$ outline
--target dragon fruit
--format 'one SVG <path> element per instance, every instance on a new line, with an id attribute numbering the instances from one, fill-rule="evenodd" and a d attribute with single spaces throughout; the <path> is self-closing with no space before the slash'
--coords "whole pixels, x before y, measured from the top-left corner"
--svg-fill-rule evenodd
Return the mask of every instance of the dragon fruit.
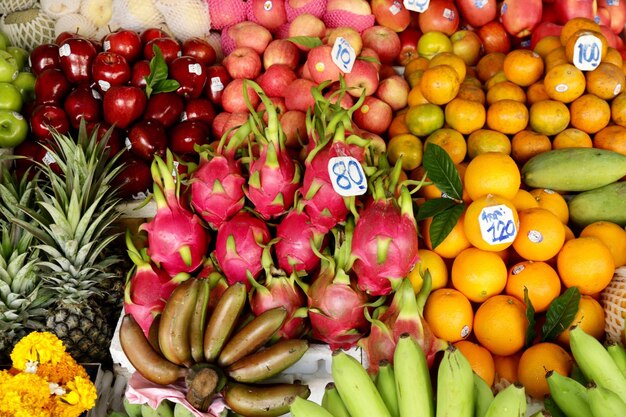
<path id="1" fill-rule="evenodd" d="M 171 153 L 168 152 L 168 165 L 156 155 L 151 167 L 154 184 L 153 194 L 157 204 L 157 213 L 151 221 L 140 226 L 140 230 L 146 231 L 148 235 L 148 254 L 152 260 L 169 274 L 173 276 L 181 272 L 192 272 L 199 268 L 207 251 L 210 238 L 199 217 L 181 205 L 179 200 L 180 182 L 174 179 L 172 173 L 173 171 L 178 179 L 178 173 L 173 167 Z"/>
<path id="2" fill-rule="evenodd" d="M 228 284 L 232 285 L 236 282 L 244 282 L 250 290 L 251 285 L 247 277 L 248 272 L 255 280 L 263 269 L 261 262 L 264 248 L 268 244 L 271 238 L 269 230 L 265 222 L 246 211 L 241 211 L 222 224 L 217 233 L 215 255 L 217 262 L 226 277 Z"/>

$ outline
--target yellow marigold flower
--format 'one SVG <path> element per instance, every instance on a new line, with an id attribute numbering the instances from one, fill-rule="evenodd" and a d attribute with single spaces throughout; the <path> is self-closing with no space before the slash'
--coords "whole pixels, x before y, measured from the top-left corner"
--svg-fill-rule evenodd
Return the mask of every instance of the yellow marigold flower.
<path id="1" fill-rule="evenodd" d="M 11 359 L 14 367 L 20 370 L 24 370 L 29 362 L 33 362 L 37 361 L 41 364 L 49 363 L 56 364 L 61 360 L 62 356 L 65 352 L 65 348 L 60 339 L 52 333 L 46 332 L 32 332 L 20 340 L 14 348 L 11 354 Z"/>
<path id="2" fill-rule="evenodd" d="M 76 376 L 81 376 L 88 379 L 88 374 L 82 365 L 78 364 L 68 353 L 64 353 L 62 356 L 60 361 L 56 364 L 48 363 L 40 365 L 37 370 L 37 374 L 48 381 L 60 384 L 61 385 L 65 385 Z"/>
<path id="3" fill-rule="evenodd" d="M 97 391 L 93 383 L 87 378 L 77 376 L 67 384 L 66 389 L 69 391 L 61 397 L 62 401 L 68 404 L 80 406 L 84 410 L 88 410 L 94 407 L 97 397 Z"/>
<path id="4" fill-rule="evenodd" d="M 42 406 L 48 401 L 50 395 L 48 382 L 34 374 L 21 373 L 11 378 L 6 378 L 0 385 L 0 417 L 45 417 L 51 415 L 46 413 Z"/>

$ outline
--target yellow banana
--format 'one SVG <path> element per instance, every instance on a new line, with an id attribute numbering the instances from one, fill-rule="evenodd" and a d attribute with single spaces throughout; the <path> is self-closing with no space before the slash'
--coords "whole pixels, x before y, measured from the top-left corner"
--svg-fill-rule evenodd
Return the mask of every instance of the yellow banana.
<path id="1" fill-rule="evenodd" d="M 429 370 L 424 352 L 414 339 L 407 332 L 399 337 L 394 354 L 394 363 L 398 365 L 394 369 L 395 374 L 396 390 L 398 398 L 399 414 L 402 417 L 435 417 L 434 409 L 432 387 Z"/>
<path id="2" fill-rule="evenodd" d="M 614 392 L 626 403 L 626 378 L 621 372 L 610 355 L 601 343 L 596 338 L 586 333 L 580 326 L 575 326 L 570 331 L 570 347 L 575 360 L 578 365 L 587 379 L 594 382 L 598 385 L 608 389 Z"/>
<path id="3" fill-rule="evenodd" d="M 174 363 L 180 365 L 191 366 L 192 362 L 189 329 L 189 323 L 193 315 L 196 300 L 198 292 L 198 280 L 194 278 L 190 278 L 185 281 L 175 288 L 164 306 L 161 316 L 158 333 L 159 339 L 159 346 L 164 357 Z"/>
<path id="4" fill-rule="evenodd" d="M 487 411 L 490 405 L 494 398 L 494 395 L 492 390 L 484 380 L 484 379 L 474 372 L 473 371 L 474 393 L 475 397 L 474 406 L 474 417 L 485 417 Z"/>
<path id="5" fill-rule="evenodd" d="M 210 289 L 210 285 L 208 279 L 198 279 L 198 292 L 195 306 L 189 326 L 190 326 L 189 331 L 191 355 L 195 363 L 204 362 L 203 340 L 206 323 Z"/>
<path id="6" fill-rule="evenodd" d="M 298 397 L 296 397 L 290 407 L 291 417 L 337 417 L 332 414 L 324 408 L 316 403 L 312 401 Z"/>
<path id="7" fill-rule="evenodd" d="M 214 362 L 219 355 L 223 347 L 230 337 L 236 326 L 240 316 L 246 303 L 246 288 L 245 284 L 238 282 L 227 288 L 217 304 L 210 317 L 205 330 L 204 337 L 204 354 L 206 362 Z"/>
<path id="8" fill-rule="evenodd" d="M 626 403 L 622 401 L 619 395 L 608 389 L 591 382 L 588 387 L 588 394 L 589 404 L 593 417 L 626 417 Z"/>
<path id="9" fill-rule="evenodd" d="M 333 382 L 331 382 L 326 385 L 324 395 L 323 395 L 321 404 L 323 408 L 329 412 L 335 417 L 351 417 L 342 400 Z"/>
<path id="10" fill-rule="evenodd" d="M 626 376 L 626 349 L 618 344 L 616 343 L 611 343 L 607 345 L 606 349 L 609 354 L 622 374 L 622 375 Z"/>
<path id="11" fill-rule="evenodd" d="M 474 382 L 473 371 L 469 362 L 461 352 L 453 345 L 449 345 L 439 366 L 438 372 L 437 391 L 437 398 L 436 417 L 473 417 L 475 408 L 474 403 L 475 399 L 474 394 Z"/>
<path id="12" fill-rule="evenodd" d="M 510 385 L 498 393 L 489 407 L 485 417 L 525 417 L 527 404 L 524 387 L 518 383 Z"/>
<path id="13" fill-rule="evenodd" d="M 333 353 L 331 368 L 333 378 L 336 387 L 344 404 L 352 417 L 391 417 L 376 387 L 364 368 L 356 359 L 340 350 L 338 350 Z"/>
<path id="14" fill-rule="evenodd" d="M 400 417 L 399 408 L 395 382 L 395 373 L 392 364 L 386 360 L 382 360 L 379 365 L 379 370 L 375 382 L 377 388 L 392 417 Z"/>
<path id="15" fill-rule="evenodd" d="M 591 411 L 589 406 L 587 390 L 584 386 L 575 380 L 566 376 L 560 374 L 551 370 L 546 373 L 546 378 L 550 391 L 550 395 L 558 407 L 569 417 L 587 417 L 591 416 Z"/>
<path id="16" fill-rule="evenodd" d="M 280 416 L 289 412 L 289 407 L 297 397 L 306 398 L 310 395 L 310 391 L 307 385 L 280 383 L 282 384 L 263 384 L 255 385 L 247 384 L 231 383 L 226 386 L 223 392 L 224 401 L 232 411 L 246 417 L 275 417 Z"/>

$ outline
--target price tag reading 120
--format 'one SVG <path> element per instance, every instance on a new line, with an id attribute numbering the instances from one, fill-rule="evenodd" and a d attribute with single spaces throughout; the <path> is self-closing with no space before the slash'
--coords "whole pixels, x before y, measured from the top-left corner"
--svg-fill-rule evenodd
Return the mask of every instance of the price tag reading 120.
<path id="1" fill-rule="evenodd" d="M 339 69 L 345 73 L 350 73 L 356 59 L 356 54 L 354 49 L 346 39 L 342 37 L 337 37 L 334 43 L 331 53 L 333 62 L 336 64 Z"/>
<path id="2" fill-rule="evenodd" d="M 577 40 L 574 47 L 573 58 L 574 64 L 580 71 L 592 71 L 600 64 L 602 57 L 602 43 L 600 39 L 592 34 L 580 36 Z"/>
<path id="3" fill-rule="evenodd" d="M 328 166 L 328 170 L 332 185 L 335 192 L 345 197 L 363 195 L 367 190 L 367 179 L 360 163 L 355 158 L 346 156 L 334 157 L 329 160 Z"/>
<path id="4" fill-rule="evenodd" d="M 479 223 L 482 239 L 491 245 L 513 242 L 517 234 L 518 227 L 515 221 L 513 211 L 505 205 L 497 205 L 483 208 L 479 217 Z"/>
<path id="5" fill-rule="evenodd" d="M 406 9 L 420 13 L 422 13 L 427 10 L 429 6 L 430 0 L 404 0 L 404 2 L 403 3 Z"/>

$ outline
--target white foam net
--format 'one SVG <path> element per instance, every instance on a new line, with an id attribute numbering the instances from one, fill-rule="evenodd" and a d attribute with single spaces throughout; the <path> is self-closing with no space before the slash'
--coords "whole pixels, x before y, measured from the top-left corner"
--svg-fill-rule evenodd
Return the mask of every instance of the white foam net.
<path id="1" fill-rule="evenodd" d="M 77 33 L 88 38 L 94 38 L 98 28 L 88 19 L 84 16 L 76 13 L 71 13 L 60 17 L 56 22 L 55 27 L 55 35 L 57 36 L 63 32 Z"/>
<path id="2" fill-rule="evenodd" d="M 626 265 L 616 269 L 613 279 L 605 289 L 601 292 L 601 303 L 605 312 L 605 329 L 607 341 L 616 342 L 626 347 L 626 341 L 624 338 L 624 330 L 626 311 Z"/>
<path id="3" fill-rule="evenodd" d="M 166 23 L 177 39 L 184 40 L 193 37 L 203 37 L 209 33 L 211 28 L 211 23 L 209 11 L 207 3 L 203 0 L 155 0 L 155 5 L 164 17 Z"/>
<path id="4" fill-rule="evenodd" d="M 19 23 L 6 24 L 5 19 L 12 15 L 2 15 L 0 18 L 0 30 L 4 32 L 10 38 L 13 45 L 21 47 L 30 50 L 41 44 L 54 42 L 55 36 L 54 28 L 55 24 L 54 20 L 39 9 L 31 9 L 25 12 L 21 11 L 15 13 L 33 13 L 33 18 Z"/>
<path id="5" fill-rule="evenodd" d="M 65 15 L 73 13 L 77 13 L 80 7 L 81 0 L 40 0 L 41 9 L 47 14 L 52 17 L 57 19 Z"/>
<path id="6" fill-rule="evenodd" d="M 33 7 L 38 3 L 37 0 L 0 0 L 0 14 L 8 14 L 17 11 L 29 9 Z"/>
<path id="7" fill-rule="evenodd" d="M 113 0 L 113 11 L 111 19 L 111 24 L 115 26 L 137 31 L 141 31 L 153 27 L 158 27 L 166 21 L 160 11 L 156 8 L 153 0 Z"/>

